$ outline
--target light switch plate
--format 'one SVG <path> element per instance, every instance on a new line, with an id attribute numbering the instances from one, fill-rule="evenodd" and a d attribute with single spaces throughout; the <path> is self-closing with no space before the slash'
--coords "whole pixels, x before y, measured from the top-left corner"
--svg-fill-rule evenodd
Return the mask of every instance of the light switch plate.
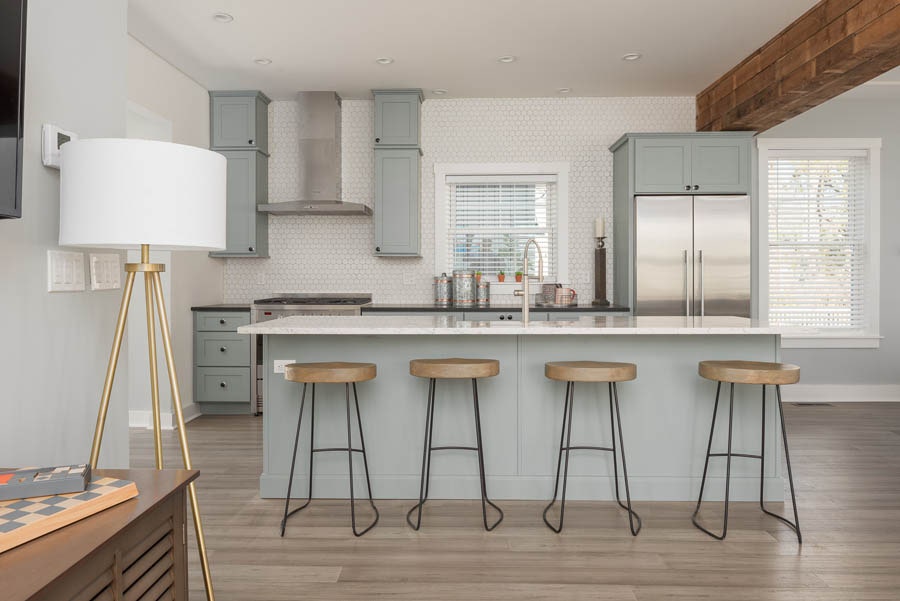
<path id="1" fill-rule="evenodd" d="M 75 252 L 48 250 L 48 292 L 85 291 L 84 263 L 84 254 L 80 252 Z"/>
<path id="2" fill-rule="evenodd" d="M 90 262 L 91 290 L 102 290 L 117 289 L 121 287 L 120 269 L 120 255 L 116 253 L 90 253 Z"/>

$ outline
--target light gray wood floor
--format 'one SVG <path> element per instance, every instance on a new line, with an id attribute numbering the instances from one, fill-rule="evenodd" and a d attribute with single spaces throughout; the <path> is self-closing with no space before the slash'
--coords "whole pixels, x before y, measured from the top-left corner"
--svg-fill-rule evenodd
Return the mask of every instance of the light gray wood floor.
<path id="1" fill-rule="evenodd" d="M 755 503 L 732 503 L 728 538 L 723 542 L 714 541 L 691 526 L 692 503 L 637 503 L 645 528 L 636 539 L 628 531 L 626 514 L 609 503 L 568 503 L 564 534 L 554 534 L 541 523 L 541 502 L 502 502 L 507 519 L 492 533 L 483 532 L 478 501 L 438 501 L 429 503 L 421 532 L 407 528 L 403 517 L 411 501 L 378 501 L 382 516 L 379 526 L 359 540 L 351 535 L 347 501 L 318 500 L 290 520 L 285 539 L 277 534 L 283 502 L 258 498 L 258 477 L 261 470 L 261 418 L 201 416 L 187 426 L 195 466 L 201 470 L 198 488 L 218 601 L 299 599 L 350 600 L 370 599 L 425 600 L 695 600 L 699 599 L 847 601 L 900 599 L 900 404 L 854 404 L 827 406 L 785 406 L 804 538 L 802 549 L 791 531 L 760 513 Z M 144 430 L 132 430 L 132 466 L 152 467 L 152 434 Z M 194 541 L 190 538 L 191 599 L 204 599 Z M 180 462 L 175 432 L 165 432 L 166 457 L 174 467 Z M 705 515 L 710 523 L 722 514 L 709 503 Z M 359 505 L 361 520 L 366 523 L 365 504 Z"/>

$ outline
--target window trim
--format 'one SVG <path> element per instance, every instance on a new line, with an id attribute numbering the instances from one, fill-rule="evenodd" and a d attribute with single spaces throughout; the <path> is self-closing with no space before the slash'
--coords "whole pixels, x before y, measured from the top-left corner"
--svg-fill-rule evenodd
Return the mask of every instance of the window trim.
<path id="1" fill-rule="evenodd" d="M 555 276 L 560 283 L 568 283 L 569 278 L 568 269 L 568 200 L 570 163 L 566 162 L 552 162 L 548 163 L 435 163 L 433 167 L 435 208 L 434 217 L 434 241 L 435 245 L 434 268 L 436 274 L 451 272 L 452 266 L 448 264 L 448 230 L 447 213 L 450 200 L 447 193 L 447 184 L 446 180 L 448 176 L 544 175 L 554 175 L 556 179 L 557 260 L 557 272 Z M 510 294 L 522 285 L 514 282 L 504 283 L 492 282 L 491 287 L 494 294 Z"/>
<path id="2" fill-rule="evenodd" d="M 757 138 L 758 156 L 758 187 L 760 199 L 757 256 L 759 271 L 759 314 L 761 320 L 768 320 L 769 276 L 768 245 L 768 212 L 769 208 L 768 185 L 768 163 L 771 156 L 779 151 L 791 151 L 862 150 L 868 152 L 869 170 L 867 185 L 865 234 L 868 254 L 866 265 L 866 312 L 870 318 L 867 330 L 856 332 L 839 332 L 823 329 L 816 334 L 806 334 L 801 336 L 783 335 L 781 347 L 786 348 L 878 348 L 880 344 L 879 326 L 880 276 L 880 181 L 880 152 L 882 144 L 881 138 Z"/>

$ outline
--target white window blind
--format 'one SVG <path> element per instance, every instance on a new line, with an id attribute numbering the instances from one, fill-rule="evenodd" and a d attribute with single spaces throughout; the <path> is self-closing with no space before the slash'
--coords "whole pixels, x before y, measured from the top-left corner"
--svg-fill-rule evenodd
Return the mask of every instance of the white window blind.
<path id="1" fill-rule="evenodd" d="M 487 274 L 495 274 L 502 270 L 511 278 L 516 271 L 521 270 L 524 246 L 527 240 L 533 238 L 538 242 L 544 255 L 544 277 L 555 276 L 558 238 L 556 223 L 556 194 L 555 175 L 475 176 L 447 176 L 448 196 L 447 236 L 448 263 L 454 269 L 470 269 Z M 537 275 L 537 257 L 533 247 L 529 251 L 529 272 Z"/>
<path id="2" fill-rule="evenodd" d="M 768 182 L 769 320 L 773 323 L 835 330 L 858 331 L 868 328 L 870 317 L 867 313 L 867 239 L 866 206 L 869 160 L 867 151 L 843 150 L 771 150 L 768 162 Z"/>

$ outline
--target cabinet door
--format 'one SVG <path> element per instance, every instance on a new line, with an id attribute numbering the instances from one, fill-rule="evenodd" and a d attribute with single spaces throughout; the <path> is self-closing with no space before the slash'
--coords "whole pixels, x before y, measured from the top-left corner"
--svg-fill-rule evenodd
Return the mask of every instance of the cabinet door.
<path id="1" fill-rule="evenodd" d="M 212 252 L 210 256 L 260 256 L 260 250 L 257 245 L 259 217 L 256 210 L 258 192 L 265 190 L 257 175 L 265 178 L 265 156 L 258 152 L 252 151 L 221 151 L 227 160 L 226 209 L 226 251 Z M 264 171 L 257 171 L 261 165 Z M 266 256 L 264 251 L 261 256 Z"/>
<path id="2" fill-rule="evenodd" d="M 254 148 L 256 143 L 256 122 L 257 118 L 256 107 L 256 99 L 252 97 L 230 96 L 213 96 L 211 105 L 212 115 L 212 148 Z"/>
<path id="3" fill-rule="evenodd" d="M 375 93 L 375 146 L 419 145 L 419 114 L 420 102 L 418 93 L 403 93 L 393 94 Z"/>
<path id="4" fill-rule="evenodd" d="M 640 193 L 658 193 L 681 194 L 689 190 L 691 185 L 691 139 L 673 138 L 650 139 L 638 138 L 635 142 L 635 192 Z"/>
<path id="5" fill-rule="evenodd" d="M 419 223 L 420 169 L 420 152 L 418 148 L 402 149 L 379 149 L 375 149 L 375 177 L 376 181 L 375 200 L 375 255 L 409 255 L 418 256 L 420 244 Z"/>
<path id="6" fill-rule="evenodd" d="M 709 194 L 750 193 L 750 139 L 696 139 L 692 142 L 691 161 L 691 181 L 693 194 Z"/>

